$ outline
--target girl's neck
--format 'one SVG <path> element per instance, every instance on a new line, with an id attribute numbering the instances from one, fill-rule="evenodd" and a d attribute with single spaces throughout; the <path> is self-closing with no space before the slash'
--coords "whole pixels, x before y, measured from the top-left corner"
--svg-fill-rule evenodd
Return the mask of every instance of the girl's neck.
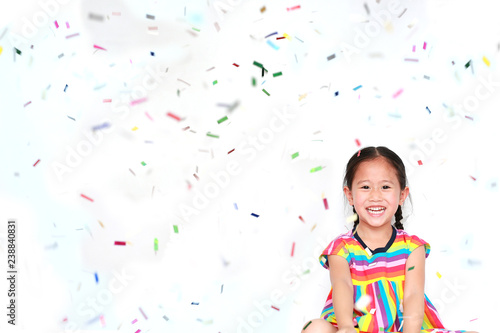
<path id="1" fill-rule="evenodd" d="M 360 221 L 356 229 L 356 232 L 363 241 L 378 244 L 386 244 L 390 239 L 392 235 L 393 229 L 392 224 L 388 223 L 378 227 L 373 227 Z"/>

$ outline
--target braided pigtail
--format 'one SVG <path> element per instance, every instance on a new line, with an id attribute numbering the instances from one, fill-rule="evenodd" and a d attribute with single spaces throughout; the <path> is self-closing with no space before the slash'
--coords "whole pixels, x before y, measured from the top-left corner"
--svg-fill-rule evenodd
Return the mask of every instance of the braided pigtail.
<path id="1" fill-rule="evenodd" d="M 394 225 L 397 228 L 395 229 L 399 229 L 404 230 L 403 224 L 401 223 L 402 217 L 403 219 L 402 213 L 402 209 L 401 205 L 399 205 L 397 210 L 395 214 L 395 221 L 396 221 Z"/>
<path id="2" fill-rule="evenodd" d="M 356 217 L 356 220 L 354 222 L 353 229 L 356 230 L 357 226 L 359 223 L 359 214 L 358 216 L 356 211 L 354 205 L 352 206 L 353 208 L 353 213 L 357 215 Z"/>

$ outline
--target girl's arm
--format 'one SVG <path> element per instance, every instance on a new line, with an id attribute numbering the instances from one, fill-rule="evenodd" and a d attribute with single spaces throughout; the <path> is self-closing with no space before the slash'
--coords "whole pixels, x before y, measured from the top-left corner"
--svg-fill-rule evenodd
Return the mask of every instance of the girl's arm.
<path id="1" fill-rule="evenodd" d="M 353 320 L 353 285 L 349 265 L 346 259 L 337 255 L 329 255 L 328 259 L 330 270 L 330 278 L 332 286 L 332 296 L 333 306 L 339 330 L 345 329 L 346 332 L 355 332 Z"/>
<path id="2" fill-rule="evenodd" d="M 425 246 L 418 246 L 409 256 L 406 263 L 406 267 L 404 287 L 403 306 L 403 333 L 420 333 L 424 317 L 424 302 L 425 298 L 424 293 L 425 269 Z"/>

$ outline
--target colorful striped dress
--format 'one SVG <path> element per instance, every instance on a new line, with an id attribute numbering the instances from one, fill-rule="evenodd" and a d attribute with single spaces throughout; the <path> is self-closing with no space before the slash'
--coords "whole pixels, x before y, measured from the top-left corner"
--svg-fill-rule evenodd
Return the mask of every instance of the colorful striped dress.
<path id="1" fill-rule="evenodd" d="M 339 255 L 346 259 L 349 264 L 353 285 L 353 299 L 356 306 L 353 310 L 353 322 L 356 327 L 356 331 L 361 333 L 402 332 L 403 318 L 402 307 L 406 266 L 406 262 L 411 252 L 421 245 L 425 245 L 425 257 L 427 258 L 430 252 L 430 245 L 416 236 L 410 236 L 403 230 L 397 230 L 393 226 L 393 234 L 385 247 L 372 250 L 368 248 L 356 232 L 352 230 L 335 238 L 325 249 L 320 256 L 320 263 L 329 270 L 328 255 Z M 463 330 L 445 330 L 436 309 L 425 294 L 424 320 L 420 333 L 453 333 L 466 332 Z M 337 327 L 332 300 L 332 289 L 331 289 L 322 312 L 321 317 L 330 322 Z"/>

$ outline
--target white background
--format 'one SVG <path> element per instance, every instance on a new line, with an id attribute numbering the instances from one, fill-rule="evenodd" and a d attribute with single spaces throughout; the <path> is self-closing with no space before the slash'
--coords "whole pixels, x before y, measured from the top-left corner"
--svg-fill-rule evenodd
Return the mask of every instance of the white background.
<path id="1" fill-rule="evenodd" d="M 136 1 L 25 1 L 0 5 L 0 158 L 1 266 L 7 270 L 7 219 L 18 220 L 18 329 L 39 332 L 109 330 L 131 332 L 298 332 L 308 320 L 319 316 L 329 290 L 328 272 L 319 266 L 318 255 L 331 239 L 351 227 L 341 188 L 346 161 L 361 147 L 382 145 L 391 148 L 405 161 L 412 201 L 404 204 L 405 230 L 432 244 L 426 268 L 426 294 L 438 308 L 446 328 L 495 332 L 495 315 L 500 310 L 496 285 L 499 185 L 499 27 L 492 1 L 401 1 L 392 6 L 386 1 Z M 14 330 L 6 322 L 7 282 L 1 278 L 2 329 Z M 290 114 L 286 124 L 275 114 Z M 255 60 L 267 69 L 264 78 Z M 114 246 L 115 241 L 127 241 L 127 246 Z M 154 251 L 154 238 L 158 239 L 159 251 Z M 107 123 L 101 131 L 92 128 Z M 166 115 L 171 111 L 180 121 Z"/>

